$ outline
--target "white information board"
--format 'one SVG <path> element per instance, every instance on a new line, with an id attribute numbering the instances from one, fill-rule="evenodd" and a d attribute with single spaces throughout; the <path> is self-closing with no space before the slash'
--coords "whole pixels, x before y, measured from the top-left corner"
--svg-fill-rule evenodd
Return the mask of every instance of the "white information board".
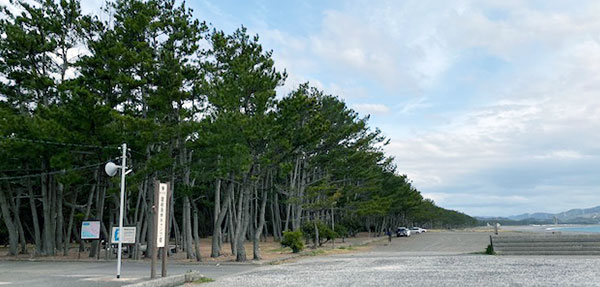
<path id="1" fill-rule="evenodd" d="M 157 247 L 165 247 L 166 236 L 167 212 L 167 202 L 168 188 L 168 184 L 164 183 L 160 183 L 159 187 L 158 196 L 158 202 L 156 206 L 157 208 Z"/>
<path id="2" fill-rule="evenodd" d="M 81 233 L 81 239 L 86 240 L 96 240 L 100 238 L 100 221 L 94 221 L 84 221 L 82 222 Z"/>
<path id="3" fill-rule="evenodd" d="M 136 227 L 134 226 L 123 226 L 123 233 L 119 232 L 119 228 L 118 226 L 116 227 L 112 227 L 111 238 L 111 243 L 114 244 L 118 244 L 119 240 L 119 239 L 122 235 L 122 243 L 125 244 L 133 244 L 137 241 L 135 240 L 136 236 Z"/>

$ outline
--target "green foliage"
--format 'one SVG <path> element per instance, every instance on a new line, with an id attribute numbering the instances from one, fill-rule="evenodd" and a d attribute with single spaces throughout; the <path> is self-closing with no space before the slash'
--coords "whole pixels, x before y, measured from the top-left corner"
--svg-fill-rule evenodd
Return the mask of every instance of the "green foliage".
<path id="1" fill-rule="evenodd" d="M 434 201 L 427 199 L 420 202 L 411 213 L 412 217 L 415 222 L 421 222 L 423 226 L 427 225 L 431 228 L 450 228 L 473 226 L 477 224 L 477 220 L 465 214 L 456 211 L 443 209 L 435 205 Z"/>
<path id="2" fill-rule="evenodd" d="M 312 240 L 314 244 L 316 240 L 316 231 L 315 227 L 318 228 L 319 236 L 319 243 L 318 241 L 319 246 L 328 241 L 340 236 L 327 225 L 320 221 L 307 221 L 302 224 L 301 229 L 305 239 L 308 240 Z"/>
<path id="3" fill-rule="evenodd" d="M 338 236 L 343 238 L 347 238 L 350 234 L 348 230 L 345 225 L 340 224 L 336 224 L 334 227 L 334 231 Z"/>
<path id="4" fill-rule="evenodd" d="M 213 206 L 215 181 L 233 187 L 236 199 L 242 198 L 239 193 L 254 187 L 265 191 L 270 202 L 277 193 L 280 207 L 288 205 L 300 214 L 320 215 L 328 211 L 328 216 L 301 226 L 307 239 L 314 240 L 319 229 L 319 241 L 354 235 L 371 223 L 400 218 L 435 227 L 464 226 L 474 224 L 474 219 L 462 213 L 446 210 L 423 198 L 407 177 L 398 173 L 392 159 L 384 154 L 383 148 L 388 142 L 379 129 L 368 126 L 369 117 L 362 117 L 338 97 L 304 83 L 287 95 L 276 95 L 277 88 L 283 85 L 288 74 L 277 70 L 271 51 L 265 51 L 256 35 L 249 35 L 244 26 L 230 34 L 214 29 L 210 32 L 206 24 L 194 18 L 184 2 L 169 0 L 115 0 L 105 3 L 112 16 L 102 22 L 96 15 L 82 15 L 79 0 L 47 1 L 17 1 L 11 1 L 17 9 L 3 9 L 0 18 L 0 117 L 0 155 L 0 170 L 11 170 L 1 177 L 64 170 L 46 178 L 48 186 L 64 185 L 66 199 L 72 200 L 75 206 L 86 206 L 90 186 L 96 186 L 89 214 L 98 214 L 98 190 L 105 190 L 109 199 L 119 192 L 119 178 L 106 179 L 98 165 L 120 154 L 115 147 L 126 141 L 131 151 L 127 159 L 134 172 L 127 177 L 128 207 L 132 215 L 142 210 L 151 180 L 173 181 L 176 202 L 188 196 L 205 211 Z M 42 181 L 37 178 L 8 180 L 10 201 L 20 194 L 27 194 L 29 184 L 36 197 L 41 197 Z M 286 233 L 289 246 L 296 252 L 302 249 L 302 233 Z M 29 207 L 21 202 L 22 220 L 29 225 L 33 221 L 23 211 Z M 85 208 L 77 209 L 75 223 L 83 220 Z M 38 210 L 57 208 L 37 203 Z M 6 238 L 6 229 L 0 226 L 0 238 Z M 40 141 L 68 143 L 62 145 L 46 144 Z M 92 167 L 74 171 L 69 169 L 88 165 Z M 335 230 L 330 229 L 332 214 L 335 219 Z M 36 139 L 37 143 L 19 139 Z"/>
<path id="5" fill-rule="evenodd" d="M 303 250 L 304 246 L 304 244 L 302 240 L 303 235 L 301 231 L 297 230 L 298 231 L 289 231 L 283 232 L 283 237 L 280 243 L 282 246 L 291 248 L 293 252 L 293 253 L 297 253 Z"/>
<path id="6" fill-rule="evenodd" d="M 323 250 L 312 250 L 305 255 L 310 256 L 316 256 L 324 254 L 326 252 Z"/>
<path id="7" fill-rule="evenodd" d="M 194 284 L 200 284 L 214 282 L 215 280 L 211 278 L 205 277 L 201 277 L 201 278 L 192 282 Z"/>
<path id="8" fill-rule="evenodd" d="M 486 249 L 485 252 L 485 254 L 491 255 L 495 255 L 495 253 L 492 245 L 490 244 L 489 244 Z"/>

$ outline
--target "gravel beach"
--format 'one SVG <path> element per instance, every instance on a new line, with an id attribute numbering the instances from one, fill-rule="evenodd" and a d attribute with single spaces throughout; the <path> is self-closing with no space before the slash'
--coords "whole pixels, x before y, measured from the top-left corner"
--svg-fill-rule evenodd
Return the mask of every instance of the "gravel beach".
<path id="1" fill-rule="evenodd" d="M 417 286 L 546 286 L 550 285 L 571 286 L 598 286 L 600 282 L 600 273 L 597 266 L 600 266 L 600 258 L 592 256 L 494 256 L 481 254 L 489 242 L 490 232 L 454 232 L 444 231 L 415 235 L 408 238 L 393 238 L 391 245 L 385 240 L 374 243 L 370 252 L 307 258 L 294 263 L 258 268 L 247 272 L 221 278 L 205 286 L 396 286 L 400 285 Z"/>

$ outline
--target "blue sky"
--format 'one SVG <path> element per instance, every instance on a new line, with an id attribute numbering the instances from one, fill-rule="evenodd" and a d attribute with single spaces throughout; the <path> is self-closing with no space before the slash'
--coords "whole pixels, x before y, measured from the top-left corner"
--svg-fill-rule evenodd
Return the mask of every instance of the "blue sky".
<path id="1" fill-rule="evenodd" d="M 600 205 L 600 1 L 590 1 L 481 1 L 207 1 L 186 1 L 198 18 L 212 24 L 217 29 L 230 32 L 242 25 L 260 36 L 264 47 L 273 50 L 277 66 L 289 73 L 288 82 L 278 92 L 285 94 L 300 83 L 307 81 L 331 94 L 338 95 L 362 115 L 371 114 L 371 126 L 380 128 L 392 141 L 386 148 L 389 155 L 394 156 L 400 172 L 407 174 L 422 193 L 443 207 L 459 210 L 472 215 L 509 215 L 534 211 L 557 212 L 569 209 Z M 84 10 L 95 11 L 101 0 L 83 0 Z"/>

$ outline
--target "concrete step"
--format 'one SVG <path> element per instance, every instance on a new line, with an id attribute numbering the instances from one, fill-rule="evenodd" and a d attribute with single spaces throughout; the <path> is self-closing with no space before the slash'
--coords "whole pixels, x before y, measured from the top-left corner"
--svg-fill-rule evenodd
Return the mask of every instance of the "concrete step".
<path id="1" fill-rule="evenodd" d="M 491 236 L 490 238 L 493 244 L 494 250 L 498 255 L 600 255 L 600 235 L 573 235 L 553 234 L 551 235 L 534 235 L 504 236 Z"/>
<path id="2" fill-rule="evenodd" d="M 600 251 L 557 251 L 548 250 L 544 251 L 500 251 L 496 252 L 496 254 L 501 255 L 567 255 L 580 256 L 578 255 L 585 256 L 600 256 Z"/>
<path id="3" fill-rule="evenodd" d="M 530 246 L 526 247 L 518 246 L 510 246 L 498 247 L 494 246 L 494 251 L 600 251 L 600 247 L 596 247 L 580 246 L 572 245 L 570 246 Z"/>
<path id="4" fill-rule="evenodd" d="M 528 247 L 543 247 L 566 246 L 571 246 L 571 245 L 575 246 L 596 247 L 600 247 L 600 242 L 520 242 L 508 243 L 504 242 L 502 243 L 494 242 L 494 246 L 499 248 L 507 246 Z"/>
<path id="5" fill-rule="evenodd" d="M 533 243 L 529 242 L 515 242 L 514 244 L 504 243 L 494 243 L 494 248 L 505 248 L 509 247 L 530 248 L 554 248 L 574 246 L 580 248 L 600 248 L 600 243 L 596 242 L 561 242 L 559 245 L 555 242 L 537 242 Z"/>
<path id="6" fill-rule="evenodd" d="M 496 243 L 501 243 L 508 242 L 506 243 L 517 242 L 600 242 L 600 235 L 533 235 L 529 236 L 492 236 L 492 241 Z"/>

